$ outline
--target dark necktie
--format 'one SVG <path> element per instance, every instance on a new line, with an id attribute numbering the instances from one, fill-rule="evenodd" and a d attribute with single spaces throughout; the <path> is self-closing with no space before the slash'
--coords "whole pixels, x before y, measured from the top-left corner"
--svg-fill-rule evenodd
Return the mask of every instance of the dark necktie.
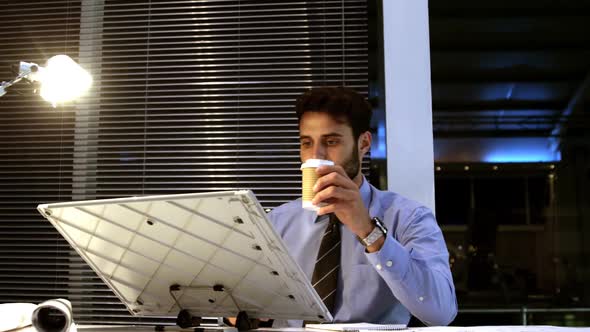
<path id="1" fill-rule="evenodd" d="M 333 313 L 336 293 L 341 253 L 341 240 L 339 222 L 335 215 L 331 214 L 329 224 L 324 232 L 318 253 L 311 281 L 314 288 L 323 301 L 327 308 Z"/>

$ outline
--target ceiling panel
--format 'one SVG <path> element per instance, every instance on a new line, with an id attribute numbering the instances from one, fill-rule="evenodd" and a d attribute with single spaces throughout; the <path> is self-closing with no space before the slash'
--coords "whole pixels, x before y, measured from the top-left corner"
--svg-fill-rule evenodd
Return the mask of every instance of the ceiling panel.
<path id="1" fill-rule="evenodd" d="M 588 84 L 583 84 L 590 72 L 590 11 L 590 1 L 571 0 L 561 1 L 539 0 L 500 1 L 494 0 L 471 1 L 465 0 L 453 1 L 429 0 L 433 113 L 435 137 L 548 137 L 556 135 L 554 129 L 559 126 L 576 128 L 576 133 L 590 131 L 590 116 L 583 105 L 577 105 L 572 113 L 565 111 L 575 103 L 588 102 Z M 575 99 L 576 93 L 583 97 Z"/>

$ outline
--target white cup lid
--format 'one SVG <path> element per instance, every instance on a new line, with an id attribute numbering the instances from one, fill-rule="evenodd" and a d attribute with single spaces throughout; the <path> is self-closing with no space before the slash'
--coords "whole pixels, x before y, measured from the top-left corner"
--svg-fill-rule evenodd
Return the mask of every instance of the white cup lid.
<path id="1" fill-rule="evenodd" d="M 308 210 L 316 211 L 320 208 L 319 207 L 311 203 L 313 202 L 310 201 L 302 201 L 302 208 Z"/>
<path id="2" fill-rule="evenodd" d="M 329 160 L 315 159 L 308 159 L 301 165 L 301 169 L 306 168 L 316 168 L 320 166 L 333 166 L 334 162 Z"/>

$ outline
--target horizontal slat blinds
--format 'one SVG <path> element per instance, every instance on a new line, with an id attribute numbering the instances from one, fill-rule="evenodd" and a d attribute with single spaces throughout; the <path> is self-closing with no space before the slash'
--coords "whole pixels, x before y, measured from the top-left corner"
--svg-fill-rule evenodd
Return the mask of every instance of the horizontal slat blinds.
<path id="1" fill-rule="evenodd" d="M 80 300 L 87 303 L 106 302 L 115 303 L 116 299 L 95 279 L 70 279 L 69 274 L 94 275 L 80 259 L 72 255 L 68 245 L 48 222 L 43 221 L 35 209 L 37 204 L 42 202 L 70 200 L 72 188 L 75 107 L 53 107 L 33 94 L 31 86 L 23 82 L 12 87 L 0 100 L 0 302 L 32 302 L 37 303 L 49 298 L 70 297 L 78 314 L 84 313 Z M 2 1 L 0 5 L 0 17 L 3 27 L 0 31 L 0 80 L 10 80 L 16 76 L 11 70 L 11 66 L 21 60 L 43 65 L 50 55 L 65 53 L 77 59 L 79 47 L 79 36 L 81 7 L 79 2 L 56 1 L 43 3 Z"/>
<path id="2" fill-rule="evenodd" d="M 98 126 L 99 136 L 87 143 L 97 147 L 97 196 L 210 191 L 252 188 L 266 207 L 272 207 L 298 196 L 299 185 L 297 127 L 292 108 L 294 98 L 304 89 L 314 85 L 339 85 L 344 80 L 350 85 L 366 91 L 367 67 L 366 4 L 361 1 L 324 1 L 290 2 L 246 1 L 181 2 L 141 4 L 134 2 L 106 1 L 104 13 L 100 115 L 89 120 Z"/>
<path id="3" fill-rule="evenodd" d="M 12 79 L 8 64 L 21 60 L 43 63 L 52 54 L 67 53 L 92 72 L 94 84 L 90 93 L 74 105 L 53 108 L 33 95 L 26 84 L 20 83 L 0 100 L 0 176 L 1 180 L 0 231 L 0 302 L 35 302 L 58 296 L 72 298 L 77 322 L 85 323 L 154 323 L 153 319 L 132 318 L 115 296 L 36 212 L 34 208 L 38 203 L 151 194 L 166 194 L 251 188 L 268 209 L 300 195 L 297 125 L 292 105 L 296 96 L 313 86 L 345 84 L 367 94 L 367 1 L 129 1 L 92 0 L 88 1 L 27 1 L 16 4 L 0 3 L 0 17 L 5 27 L 0 33 L 0 79 Z M 164 324 L 174 320 L 158 319 Z"/>

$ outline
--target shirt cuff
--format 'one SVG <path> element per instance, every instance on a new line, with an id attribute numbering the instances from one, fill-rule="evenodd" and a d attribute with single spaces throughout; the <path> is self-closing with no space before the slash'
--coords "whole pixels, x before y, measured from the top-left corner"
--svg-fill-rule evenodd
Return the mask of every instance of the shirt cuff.
<path id="1" fill-rule="evenodd" d="M 396 240 L 390 236 L 386 236 L 384 243 L 380 250 L 372 253 L 365 253 L 366 256 L 371 265 L 376 269 L 379 274 L 386 274 L 393 277 L 396 280 L 402 280 L 405 276 L 407 272 L 410 258 L 408 251 Z"/>

